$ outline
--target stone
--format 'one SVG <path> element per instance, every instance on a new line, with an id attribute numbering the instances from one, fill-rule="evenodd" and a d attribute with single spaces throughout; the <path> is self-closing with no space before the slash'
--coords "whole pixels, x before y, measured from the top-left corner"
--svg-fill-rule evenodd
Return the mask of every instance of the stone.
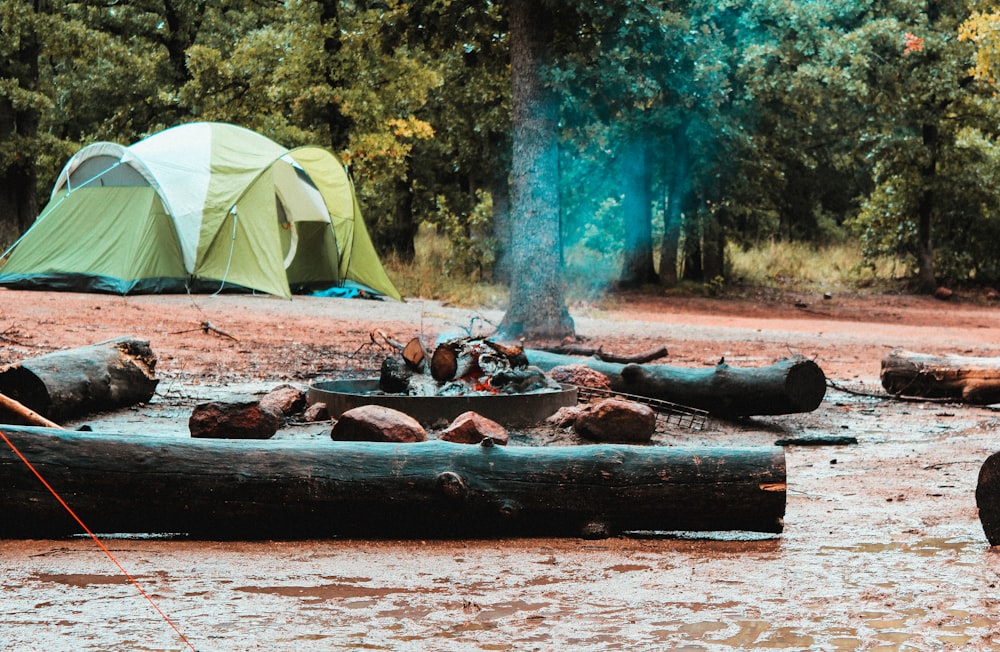
<path id="1" fill-rule="evenodd" d="M 467 444 L 479 444 L 485 439 L 491 439 L 496 445 L 507 445 L 509 436 L 505 428 L 500 424 L 473 411 L 468 411 L 457 416 L 447 428 L 439 434 L 438 439 L 445 441 Z"/>
<path id="2" fill-rule="evenodd" d="M 263 406 L 269 408 L 278 413 L 286 417 L 300 413 L 306 407 L 307 401 L 306 393 L 302 390 L 289 385 L 282 385 L 273 389 L 263 396 L 258 402 Z"/>
<path id="3" fill-rule="evenodd" d="M 311 405 L 304 410 L 302 419 L 306 422 L 311 422 L 326 421 L 330 419 L 328 407 L 326 403 L 318 402 Z"/>
<path id="4" fill-rule="evenodd" d="M 610 379 L 604 374 L 590 368 L 582 364 L 569 364 L 555 367 L 549 371 L 549 377 L 558 382 L 583 387 L 605 390 L 611 390 L 611 386 Z"/>
<path id="5" fill-rule="evenodd" d="M 373 405 L 363 405 L 344 412 L 331 429 L 331 439 L 338 441 L 363 441 L 397 443 L 409 443 L 426 441 L 427 437 L 426 431 L 416 419 L 402 412 L 388 407 Z"/>
<path id="6" fill-rule="evenodd" d="M 574 423 L 574 431 L 582 437 L 595 441 L 606 443 L 648 443 L 655 431 L 656 421 L 656 413 L 648 406 L 640 403 L 614 398 L 610 398 L 586 405 Z"/>
<path id="7" fill-rule="evenodd" d="M 282 415 L 270 407 L 263 406 L 258 402 L 207 402 L 196 405 L 189 420 L 189 430 L 192 438 L 257 439 L 269 439 L 276 433 L 282 422 Z"/>

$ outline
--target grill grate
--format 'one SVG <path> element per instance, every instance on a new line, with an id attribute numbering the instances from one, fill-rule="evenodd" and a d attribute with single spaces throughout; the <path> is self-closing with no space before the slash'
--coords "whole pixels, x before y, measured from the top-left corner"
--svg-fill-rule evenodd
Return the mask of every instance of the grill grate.
<path id="1" fill-rule="evenodd" d="M 704 429 L 708 420 L 709 413 L 703 410 L 658 399 L 608 390 L 588 387 L 577 386 L 578 402 L 590 402 L 596 399 L 618 397 L 647 405 L 656 412 L 658 429 L 668 426 L 679 427 L 699 431 Z"/>

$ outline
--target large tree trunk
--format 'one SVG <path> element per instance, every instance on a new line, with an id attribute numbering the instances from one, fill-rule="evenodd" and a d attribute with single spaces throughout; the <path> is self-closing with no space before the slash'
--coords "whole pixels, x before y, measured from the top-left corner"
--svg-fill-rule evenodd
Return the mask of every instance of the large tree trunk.
<path id="1" fill-rule="evenodd" d="M 120 338 L 88 346 L 56 352 L 24 360 L 0 373 L 0 392 L 53 421 L 85 414 L 117 409 L 149 401 L 158 383 L 155 374 L 156 359 L 147 342 L 128 338 Z"/>
<path id="2" fill-rule="evenodd" d="M 987 404 L 1000 402 L 1000 358 L 976 357 L 953 355 L 933 355 L 896 349 L 881 361 L 881 382 L 886 391 L 892 394 L 926 398 L 942 398 L 959 400 L 974 404 Z"/>
<path id="3" fill-rule="evenodd" d="M 734 368 L 722 362 L 711 368 L 691 368 L 663 365 L 618 364 L 595 359 L 553 354 L 531 349 L 526 351 L 529 363 L 547 371 L 561 365 L 582 364 L 607 376 L 614 391 L 662 400 L 706 411 L 715 416 L 730 417 L 800 413 L 816 410 L 826 394 L 826 376 L 814 361 L 798 356 L 781 360 L 771 365 L 757 368 Z"/>
<path id="4" fill-rule="evenodd" d="M 511 184 L 512 238 L 512 271 L 509 307 L 498 329 L 505 337 L 558 338 L 574 335 L 574 325 L 565 303 L 562 272 L 559 187 L 558 120 L 558 104 L 553 92 L 543 81 L 542 72 L 549 63 L 549 49 L 554 33 L 554 18 L 546 5 L 528 0 L 511 0 L 509 11 L 513 124 L 513 151 Z"/>
<path id="5" fill-rule="evenodd" d="M 145 435 L 129 436 L 4 426 L 0 431 L 66 501 L 92 532 L 181 533 L 213 538 L 285 538 L 344 536 L 432 537 L 537 535 L 606 536 L 626 531 L 704 531 L 737 530 L 781 532 L 785 504 L 785 461 L 781 447 L 722 448 L 598 445 L 562 447 L 478 446 L 437 441 L 401 445 L 323 440 L 227 441 Z M 51 537 L 83 531 L 4 442 L 0 440 L 0 537 Z"/>
<path id="6" fill-rule="evenodd" d="M 634 287 L 657 281 L 653 258 L 652 227 L 652 203 L 650 157 L 649 149 L 645 141 L 638 137 L 632 137 L 620 152 L 621 181 L 624 193 L 622 207 L 624 222 L 624 260 L 619 282 L 624 287 Z"/>
<path id="7" fill-rule="evenodd" d="M 664 214 L 664 233 L 661 250 L 659 273 L 659 280 L 662 285 L 669 286 L 676 285 L 679 279 L 680 245 L 684 216 L 690 185 L 690 154 L 685 126 L 682 122 L 672 133 L 673 150 L 672 165 L 668 179 L 666 204 Z"/>

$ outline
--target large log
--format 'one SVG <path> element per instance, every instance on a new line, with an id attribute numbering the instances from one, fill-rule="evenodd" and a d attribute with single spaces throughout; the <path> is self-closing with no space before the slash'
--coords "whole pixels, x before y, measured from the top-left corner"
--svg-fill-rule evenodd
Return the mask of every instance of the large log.
<path id="1" fill-rule="evenodd" d="M 616 364 L 593 358 L 583 358 L 554 354 L 536 350 L 526 350 L 529 363 L 546 370 L 562 365 L 582 364 L 607 376 L 614 391 L 662 400 L 707 411 L 714 416 L 725 417 L 789 414 L 814 411 L 821 403 L 826 393 L 826 377 L 820 367 L 810 359 L 800 356 L 782 359 L 770 365 L 752 368 L 737 368 L 721 362 L 713 367 L 694 368 L 666 365 Z"/>
<path id="2" fill-rule="evenodd" d="M 934 355 L 897 349 L 882 359 L 881 366 L 881 381 L 885 390 L 891 394 L 915 397 L 953 399 L 972 404 L 988 404 L 1000 401 L 1000 358 L 963 356 L 957 355 Z"/>
<path id="3" fill-rule="evenodd" d="M 0 429 L 93 532 L 182 533 L 201 538 L 244 539 L 349 536 L 431 537 L 536 535 L 599 536 L 631 531 L 782 531 L 785 506 L 785 459 L 781 447 L 721 448 L 600 445 L 549 447 L 467 445 L 442 441 L 402 444 L 316 440 L 193 440 L 182 437 L 99 434 L 21 426 Z M 53 537 L 81 532 L 80 528 L 4 441 L 0 441 L 0 537 Z"/>
<path id="4" fill-rule="evenodd" d="M 86 346 L 47 354 L 22 361 L 0 373 L 0 392 L 53 421 L 58 421 L 86 414 L 110 410 L 146 402 L 152 397 L 158 382 L 155 376 L 156 358 L 147 342 L 130 338 L 120 338 Z"/>
<path id="5" fill-rule="evenodd" d="M 978 477 L 976 492 L 976 501 L 978 508 L 979 516 L 985 535 L 991 546 L 1000 545 L 1000 453 L 994 453 L 988 457 L 981 467 Z"/>

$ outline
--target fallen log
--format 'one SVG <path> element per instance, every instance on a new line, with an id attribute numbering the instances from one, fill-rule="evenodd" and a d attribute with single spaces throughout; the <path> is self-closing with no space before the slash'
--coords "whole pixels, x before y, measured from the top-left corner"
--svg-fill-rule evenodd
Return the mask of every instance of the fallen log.
<path id="1" fill-rule="evenodd" d="M 884 389 L 891 394 L 932 399 L 952 399 L 972 404 L 985 405 L 1000 401 L 1000 358 L 951 355 L 935 355 L 896 349 L 881 360 L 880 378 Z"/>
<path id="2" fill-rule="evenodd" d="M 52 421 L 59 421 L 89 413 L 111 410 L 148 401 L 152 397 L 158 381 L 155 377 L 156 358 L 147 342 L 129 338 L 120 338 L 87 346 L 51 353 L 25 360 L 0 372 L 0 392 Z"/>
<path id="3" fill-rule="evenodd" d="M 543 347 L 539 350 L 549 353 L 577 356 L 592 356 L 602 361 L 623 364 L 634 363 L 639 364 L 646 363 L 668 356 L 668 351 L 666 347 L 658 347 L 635 354 L 617 354 L 605 352 L 602 347 L 590 347 L 571 343 L 547 347 Z"/>
<path id="4" fill-rule="evenodd" d="M 994 453 L 988 457 L 981 467 L 978 478 L 975 496 L 981 522 L 985 535 L 991 546 L 1000 545 L 1000 453 Z"/>
<path id="5" fill-rule="evenodd" d="M 558 355 L 532 349 L 526 351 L 529 363 L 544 370 L 550 370 L 561 365 L 582 364 L 609 377 L 612 390 L 666 401 L 707 411 L 713 416 L 732 417 L 791 414 L 816 410 L 826 394 L 826 376 L 815 362 L 802 356 L 786 358 L 767 366 L 752 368 L 735 368 L 723 362 L 709 368 L 693 368 L 665 365 L 616 364 L 595 359 Z"/>
<path id="6" fill-rule="evenodd" d="M 470 445 L 438 441 L 398 444 L 301 439 L 235 441 L 146 435 L 128 436 L 13 426 L 0 431 L 64 499 L 91 531 L 102 533 L 184 533 L 196 538 L 237 539 L 373 536 L 379 537 L 608 536 L 629 531 L 782 531 L 786 488 L 784 451 L 779 447 L 725 448 L 600 445 L 549 447 Z M 0 441 L 0 538 L 36 538 L 77 534 L 82 529 L 4 441 Z"/>

